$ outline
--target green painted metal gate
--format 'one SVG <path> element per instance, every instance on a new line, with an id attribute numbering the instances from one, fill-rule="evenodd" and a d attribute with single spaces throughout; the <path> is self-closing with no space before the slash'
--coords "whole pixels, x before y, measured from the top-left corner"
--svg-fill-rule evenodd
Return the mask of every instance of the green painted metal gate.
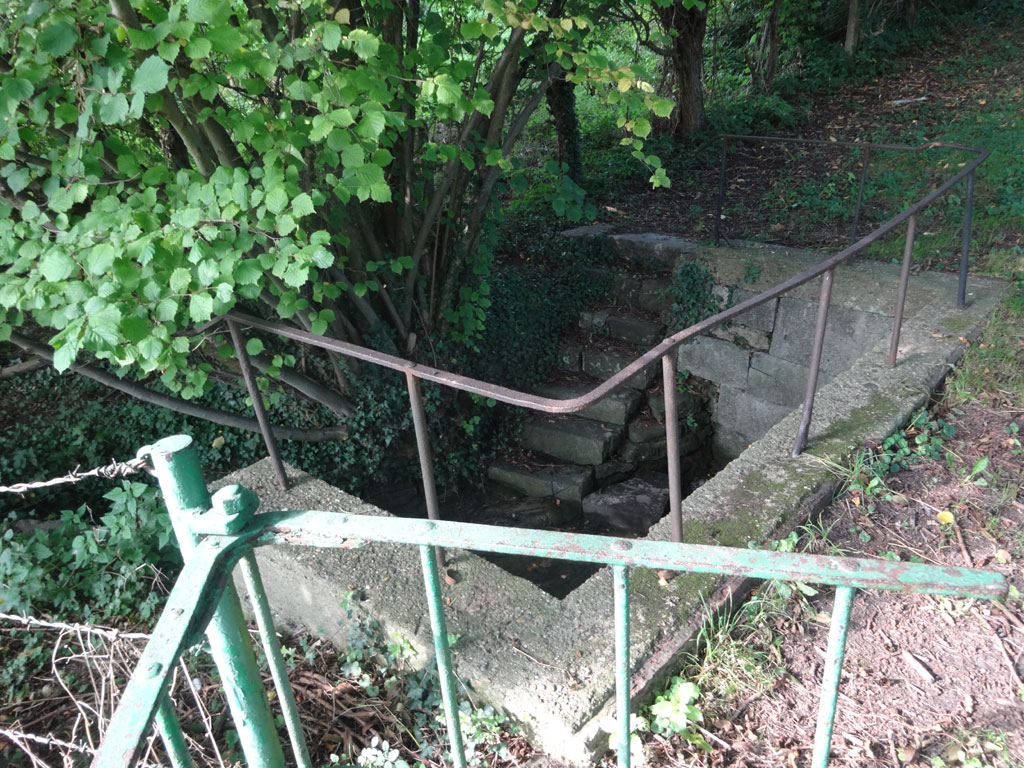
<path id="1" fill-rule="evenodd" d="M 354 542 L 375 541 L 419 547 L 453 762 L 457 768 L 466 766 L 438 569 L 437 549 L 452 548 L 609 564 L 614 574 L 613 606 L 618 730 L 618 765 L 629 767 L 630 660 L 629 655 L 629 568 L 648 568 L 816 583 L 836 586 L 814 745 L 813 766 L 827 766 L 852 600 L 857 589 L 883 589 L 1001 600 L 1007 592 L 1003 576 L 985 571 L 897 562 L 736 549 L 726 547 L 647 541 L 440 521 L 374 517 L 315 511 L 269 512 L 256 517 L 257 496 L 240 485 L 228 486 L 209 496 L 190 437 L 176 435 L 143 449 L 160 483 L 186 564 L 114 715 L 92 766 L 134 766 L 154 725 L 175 768 L 194 765 L 166 691 L 178 657 L 205 635 L 224 685 L 224 691 L 247 764 L 261 768 L 284 766 L 285 759 L 231 575 L 237 565 L 251 597 L 261 638 L 284 716 L 295 763 L 301 768 L 312 768 L 253 549 L 268 544 L 351 548 Z"/>

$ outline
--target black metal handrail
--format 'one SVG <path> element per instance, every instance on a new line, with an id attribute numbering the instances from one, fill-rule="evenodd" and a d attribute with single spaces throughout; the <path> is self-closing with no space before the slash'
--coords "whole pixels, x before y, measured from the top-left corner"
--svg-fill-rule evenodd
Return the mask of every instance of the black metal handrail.
<path id="1" fill-rule="evenodd" d="M 632 377 L 661 358 L 663 373 L 672 539 L 681 542 L 681 477 L 678 452 L 679 438 L 678 412 L 675 395 L 676 363 L 673 352 L 691 338 L 822 276 L 818 313 L 801 420 L 792 453 L 795 458 L 805 447 L 814 404 L 835 267 L 836 268 L 907 221 L 908 227 L 889 354 L 889 366 L 895 366 L 911 262 L 917 214 L 966 178 L 967 186 L 957 302 L 959 309 L 965 306 L 966 284 L 975 170 L 990 154 L 985 149 L 935 142 L 917 146 L 876 143 L 730 135 L 722 135 L 723 144 L 716 223 L 716 244 L 721 234 L 721 210 L 725 176 L 727 145 L 732 141 L 755 141 L 853 147 L 867 150 L 886 149 L 917 152 L 935 148 L 963 150 L 977 155 L 949 180 L 838 253 L 823 260 L 819 264 L 759 294 L 668 337 L 590 391 L 577 397 L 565 399 L 543 397 L 424 365 L 392 355 L 237 312 L 228 313 L 198 328 L 201 332 L 226 321 L 267 449 L 280 485 L 287 489 L 288 482 L 246 350 L 240 324 L 345 356 L 400 371 L 406 375 L 429 519 L 440 519 L 420 381 L 424 380 L 509 404 L 547 413 L 572 413 L 586 408 L 625 384 Z M 865 159 L 858 198 L 858 219 L 867 164 Z"/>

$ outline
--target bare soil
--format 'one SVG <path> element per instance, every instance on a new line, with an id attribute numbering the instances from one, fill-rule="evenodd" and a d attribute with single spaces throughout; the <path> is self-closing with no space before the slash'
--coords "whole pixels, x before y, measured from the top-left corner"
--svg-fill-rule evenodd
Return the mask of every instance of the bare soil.
<path id="1" fill-rule="evenodd" d="M 943 414 L 958 432 L 942 446 L 949 459 L 922 460 L 886 480 L 887 490 L 871 495 L 847 490 L 822 514 L 821 527 L 829 530 L 826 540 L 813 539 L 810 550 L 981 569 L 1001 572 L 1018 592 L 1005 604 L 922 595 L 861 591 L 855 599 L 840 691 L 832 755 L 842 765 L 1014 766 L 1024 764 L 1024 624 L 1020 595 L 1024 588 L 1024 465 L 1019 434 L 1009 430 L 1024 423 L 1024 413 L 970 403 Z M 792 598 L 784 615 L 775 619 L 775 632 L 751 638 L 768 657 L 776 647 L 780 653 L 775 687 L 751 699 L 702 702 L 709 729 L 720 739 L 710 754 L 699 753 L 681 741 L 652 737 L 650 746 L 668 765 L 682 761 L 711 766 L 809 766 L 827 637 L 832 595 L 818 595 L 806 600 Z M 987 469 L 972 478 L 970 474 L 980 458 L 988 456 Z M 944 511 L 954 516 L 951 524 L 938 521 Z"/>

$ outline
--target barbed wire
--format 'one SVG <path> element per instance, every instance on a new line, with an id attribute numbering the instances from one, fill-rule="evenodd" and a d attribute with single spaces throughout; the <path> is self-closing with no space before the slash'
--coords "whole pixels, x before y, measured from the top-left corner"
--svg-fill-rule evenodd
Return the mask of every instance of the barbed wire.
<path id="1" fill-rule="evenodd" d="M 89 745 L 70 742 L 58 739 L 48 734 L 44 736 L 36 735 L 11 729 L 0 729 L 0 736 L 8 739 L 13 743 L 17 744 L 19 740 L 26 740 L 38 744 L 77 752 L 85 754 L 95 754 L 96 750 Z"/>
<path id="2" fill-rule="evenodd" d="M 29 491 L 64 484 L 75 483 L 90 477 L 97 477 L 105 479 L 116 479 L 125 477 L 135 474 L 148 468 L 148 460 L 144 458 L 137 458 L 122 462 L 113 459 L 110 464 L 85 471 L 82 471 L 77 467 L 66 475 L 43 481 L 20 483 L 9 486 L 0 486 L 0 493 L 16 493 L 23 494 Z"/>
<path id="3" fill-rule="evenodd" d="M 117 629 L 92 625 L 47 621 L 31 617 L 4 613 L 0 613 L 0 622 L 7 622 L 19 624 L 29 629 L 34 628 L 77 633 L 82 632 L 102 637 L 109 640 L 121 640 L 150 639 L 151 635 L 146 633 L 123 632 Z"/>

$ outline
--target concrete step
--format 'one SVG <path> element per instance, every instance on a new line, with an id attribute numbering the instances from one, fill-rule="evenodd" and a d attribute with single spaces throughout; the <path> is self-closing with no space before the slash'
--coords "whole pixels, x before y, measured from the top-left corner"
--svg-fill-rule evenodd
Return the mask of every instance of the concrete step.
<path id="1" fill-rule="evenodd" d="M 620 270 L 616 270 L 594 267 L 586 271 L 595 279 L 604 280 L 611 278 L 609 301 L 617 307 L 635 307 L 662 316 L 671 308 L 670 279 L 643 274 L 624 273 Z"/>
<path id="2" fill-rule="evenodd" d="M 677 392 L 676 397 L 677 411 L 681 425 L 689 422 L 688 415 L 700 426 L 709 423 L 709 408 L 705 398 L 692 392 Z M 658 422 L 664 425 L 665 417 L 665 404 L 664 395 L 661 391 L 648 393 L 647 401 L 649 414 Z"/>
<path id="3" fill-rule="evenodd" d="M 583 503 L 583 511 L 588 523 L 598 526 L 642 535 L 646 535 L 650 527 L 661 519 L 667 513 L 669 502 L 669 492 L 666 484 L 652 482 L 648 479 L 636 477 L 610 486 L 599 492 L 587 496 Z"/>
<path id="4" fill-rule="evenodd" d="M 594 468 L 590 466 L 584 467 L 573 465 L 541 465 L 525 463 L 513 463 L 505 461 L 497 461 L 488 468 L 488 478 L 516 492 L 528 497 L 554 499 L 559 506 L 564 506 L 567 511 L 582 512 L 582 499 L 595 489 L 595 477 Z"/>
<path id="5" fill-rule="evenodd" d="M 581 313 L 579 324 L 581 328 L 634 347 L 641 351 L 647 350 L 665 338 L 665 324 L 657 314 L 645 317 L 636 314 L 623 312 L 612 309 L 602 309 Z"/>
<path id="6" fill-rule="evenodd" d="M 620 425 L 608 425 L 576 417 L 539 415 L 523 427 L 520 443 L 522 447 L 576 465 L 600 465 L 609 459 L 621 441 L 625 428 Z"/>
<path id="7" fill-rule="evenodd" d="M 580 411 L 576 412 L 576 416 L 594 421 L 623 426 L 639 409 L 643 400 L 643 394 L 635 389 L 625 388 L 612 393 L 596 403 Z M 536 393 L 545 397 L 567 399 L 578 397 L 593 389 L 597 382 L 577 378 L 550 382 L 537 388 Z"/>
<path id="8" fill-rule="evenodd" d="M 636 350 L 625 350 L 620 347 L 613 347 L 597 346 L 584 349 L 582 355 L 582 369 L 584 373 L 597 379 L 606 380 L 624 368 L 640 355 Z M 659 365 L 654 363 L 628 379 L 626 385 L 635 389 L 647 390 L 661 374 L 661 369 Z"/>

